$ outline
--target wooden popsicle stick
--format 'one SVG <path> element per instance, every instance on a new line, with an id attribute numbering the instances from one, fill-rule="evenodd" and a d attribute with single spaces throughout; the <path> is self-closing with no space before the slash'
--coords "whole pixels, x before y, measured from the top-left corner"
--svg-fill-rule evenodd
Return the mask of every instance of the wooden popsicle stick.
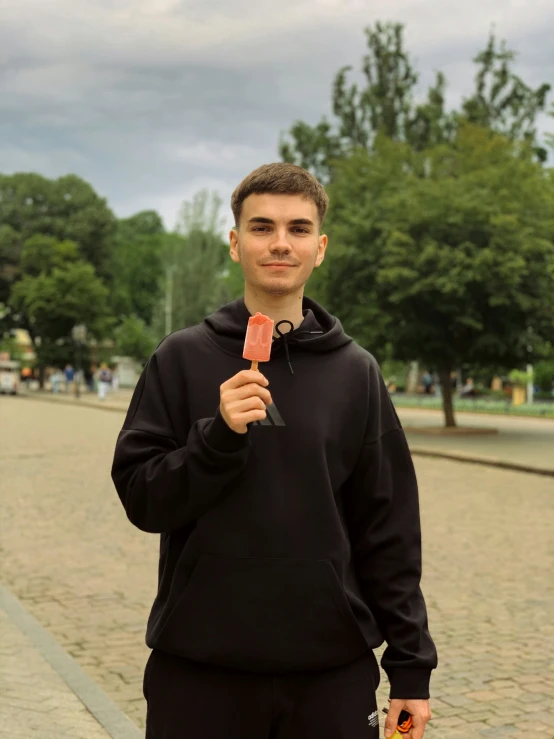
<path id="1" fill-rule="evenodd" d="M 258 361 L 256 360 L 254 360 L 252 361 L 251 370 L 255 371 L 259 371 L 258 368 Z"/>

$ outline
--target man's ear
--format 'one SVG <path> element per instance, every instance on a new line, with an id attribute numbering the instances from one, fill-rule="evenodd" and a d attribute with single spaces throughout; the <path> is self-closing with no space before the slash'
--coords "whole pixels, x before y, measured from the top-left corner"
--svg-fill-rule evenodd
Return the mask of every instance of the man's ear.
<path id="1" fill-rule="evenodd" d="M 324 260 L 327 247 L 328 243 L 328 236 L 322 233 L 319 237 L 318 249 L 316 259 L 315 266 L 316 268 L 320 266 Z"/>
<path id="2" fill-rule="evenodd" d="M 229 235 L 230 249 L 230 256 L 233 262 L 240 263 L 239 246 L 239 239 L 238 228 L 236 227 L 231 230 Z"/>

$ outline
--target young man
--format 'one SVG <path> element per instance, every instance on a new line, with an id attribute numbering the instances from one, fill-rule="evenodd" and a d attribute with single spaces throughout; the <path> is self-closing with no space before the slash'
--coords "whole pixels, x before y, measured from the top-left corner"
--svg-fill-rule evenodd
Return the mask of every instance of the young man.
<path id="1" fill-rule="evenodd" d="M 329 200 L 322 187 L 308 172 L 289 164 L 270 164 L 253 171 L 236 189 L 231 200 L 236 224 L 230 235 L 230 256 L 245 272 L 245 296 L 210 315 L 199 325 L 176 332 L 162 342 L 148 364 L 137 386 L 116 450 L 112 476 L 130 521 L 142 530 L 161 534 L 158 593 L 148 622 L 147 643 L 153 650 L 144 673 L 148 739 L 376 739 L 379 735 L 376 696 L 380 671 L 372 650 L 387 641 L 382 663 L 391 683 L 391 702 L 386 728 L 391 736 L 402 708 L 412 714 L 414 725 L 407 739 L 421 739 L 429 717 L 429 680 L 437 661 L 420 586 L 421 550 L 417 484 L 409 450 L 375 359 L 345 335 L 339 321 L 303 294 L 312 270 L 323 262 L 328 238 L 320 232 Z M 242 354 L 248 318 L 259 310 L 276 321 L 270 362 L 252 372 Z"/>
<path id="2" fill-rule="evenodd" d="M 113 378 L 112 373 L 106 362 L 101 363 L 100 369 L 98 375 L 98 396 L 99 400 L 103 401 L 111 388 Z"/>

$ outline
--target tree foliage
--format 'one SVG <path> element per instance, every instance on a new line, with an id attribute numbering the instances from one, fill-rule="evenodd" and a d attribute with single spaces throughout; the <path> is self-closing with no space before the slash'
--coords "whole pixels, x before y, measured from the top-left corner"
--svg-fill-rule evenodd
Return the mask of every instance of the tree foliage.
<path id="1" fill-rule="evenodd" d="M 477 68 L 474 93 L 462 102 L 463 119 L 498 132 L 514 140 L 524 140 L 532 144 L 536 143 L 536 119 L 538 114 L 544 110 L 551 85 L 545 82 L 535 89 L 528 86 L 511 68 L 517 54 L 508 49 L 503 39 L 498 46 L 496 38 L 491 34 L 486 48 L 473 58 Z M 536 152 L 541 162 L 546 159 L 546 151 L 537 145 Z"/>
<path id="2" fill-rule="evenodd" d="M 222 202 L 218 195 L 204 190 L 196 194 L 192 200 L 184 203 L 180 212 L 176 232 L 166 237 L 166 247 L 164 261 L 167 279 L 172 281 L 172 330 L 193 325 L 203 320 L 206 315 L 220 306 L 225 300 L 227 289 L 225 281 L 225 268 L 228 258 L 228 247 L 221 234 L 223 223 L 221 212 Z M 160 314 L 158 320 L 158 327 L 163 319 Z"/>
<path id="3" fill-rule="evenodd" d="M 546 136 L 546 142 L 547 144 L 552 150 L 554 153 L 554 133 L 547 133 Z M 554 118 L 554 103 L 552 103 L 550 108 L 549 115 L 553 120 Z"/>
<path id="4" fill-rule="evenodd" d="M 88 183 L 75 175 L 68 175 L 52 180 L 35 173 L 18 173 L 10 175 L 0 174 L 0 306 L 10 306 L 10 294 L 24 274 L 22 259 L 24 244 L 30 254 L 29 240 L 35 237 L 49 237 L 51 242 L 42 242 L 44 252 L 37 256 L 44 260 L 50 244 L 72 242 L 76 247 L 79 258 L 90 265 L 99 277 L 107 279 L 116 221 L 105 200 L 99 196 Z M 10 309 L 3 309 L 0 325 L 0 332 L 5 333 L 18 325 Z"/>
<path id="5" fill-rule="evenodd" d="M 445 104 L 446 78 L 439 71 L 423 99 L 418 100 L 418 75 L 405 48 L 403 25 L 398 23 L 378 23 L 365 30 L 368 50 L 361 63 L 361 84 L 348 81 L 353 68 L 347 65 L 338 71 L 332 86 L 332 111 L 335 121 L 334 126 L 324 117 L 314 126 L 302 121 L 295 121 L 287 136 L 281 137 L 279 148 L 282 159 L 310 169 L 324 184 L 332 179 L 336 161 L 349 156 L 359 147 L 371 152 L 378 135 L 384 135 L 395 141 L 405 142 L 417 151 L 453 140 L 457 127 L 465 122 L 473 122 L 514 138 L 535 142 L 535 116 L 544 109 L 550 85 L 544 84 L 533 90 L 511 70 L 516 55 L 491 34 L 485 49 L 473 58 L 476 65 L 475 90 L 462 102 L 461 111 L 447 111 Z M 542 160 L 545 156 L 544 149 L 537 147 L 536 152 Z"/>
<path id="6" fill-rule="evenodd" d="M 115 334 L 115 338 L 118 349 L 121 354 L 131 357 L 141 364 L 145 363 L 155 349 L 156 343 L 152 330 L 142 319 L 136 316 L 126 316 L 116 329 Z"/>
<path id="7" fill-rule="evenodd" d="M 110 322 L 108 307 L 108 291 L 96 273 L 93 266 L 80 258 L 77 244 L 70 241 L 57 241 L 52 237 L 37 235 L 26 240 L 21 255 L 21 277 L 11 289 L 10 302 L 13 313 L 18 316 L 20 324 L 28 330 L 34 345 L 39 364 L 44 366 L 49 357 L 58 354 L 52 347 L 69 343 L 73 326 L 84 323 L 93 337 L 102 338 L 107 332 Z"/>
<path id="8" fill-rule="evenodd" d="M 110 263 L 110 277 L 108 281 L 110 293 L 110 305 L 115 316 L 120 320 L 134 315 L 150 326 L 162 292 L 163 256 L 165 245 L 165 230 L 159 214 L 154 211 L 142 211 L 129 218 L 118 221 Z"/>
<path id="9" fill-rule="evenodd" d="M 18 173 L 11 175 L 0 175 L 0 223 L 11 227 L 19 236 L 19 250 L 28 238 L 36 234 L 51 236 L 60 241 L 70 240 L 78 244 L 80 257 L 92 264 L 101 276 L 105 275 L 116 224 L 115 217 L 104 199 L 100 197 L 88 183 L 75 175 L 68 175 L 52 180 L 35 173 Z"/>
<path id="10" fill-rule="evenodd" d="M 332 244 L 324 274 L 327 305 L 343 319 L 348 330 L 365 346 L 378 353 L 389 342 L 393 344 L 395 358 L 408 361 L 417 358 L 440 370 L 444 378 L 462 362 L 513 366 L 526 360 L 530 327 L 537 347 L 554 337 L 554 182 L 536 161 L 529 145 L 519 144 L 483 128 L 468 124 L 460 128 L 452 145 L 439 145 L 418 153 L 407 144 L 380 137 L 372 153 L 360 150 L 339 164 L 330 190 L 331 204 L 328 226 Z M 428 176 L 419 176 L 423 168 Z"/>

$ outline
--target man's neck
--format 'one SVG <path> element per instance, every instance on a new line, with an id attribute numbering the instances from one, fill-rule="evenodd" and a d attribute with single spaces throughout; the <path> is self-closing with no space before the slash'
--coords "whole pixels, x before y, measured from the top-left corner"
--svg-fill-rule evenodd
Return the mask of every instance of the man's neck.
<path id="1" fill-rule="evenodd" d="M 295 329 L 299 327 L 304 319 L 302 309 L 303 291 L 293 295 L 277 296 L 273 296 L 253 290 L 246 284 L 244 300 L 247 308 L 252 316 L 259 311 L 273 320 L 276 326 L 282 320 L 291 321 Z M 290 326 L 284 326 L 280 328 L 281 333 L 286 333 L 290 330 Z M 276 331 L 273 335 L 277 336 Z"/>

